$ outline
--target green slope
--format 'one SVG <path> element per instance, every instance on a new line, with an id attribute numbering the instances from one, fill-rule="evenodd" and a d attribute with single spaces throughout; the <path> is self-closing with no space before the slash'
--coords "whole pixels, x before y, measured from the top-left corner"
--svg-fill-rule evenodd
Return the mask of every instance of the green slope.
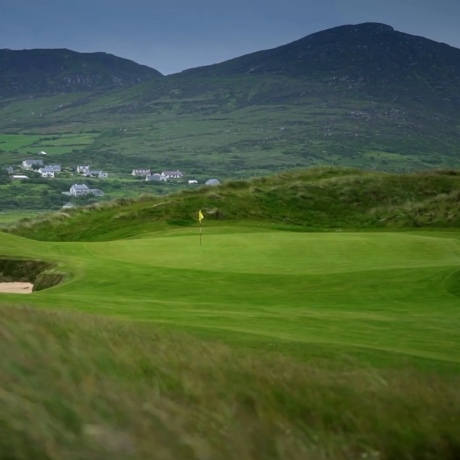
<path id="1" fill-rule="evenodd" d="M 198 234 L 170 232 L 162 236 L 101 243 L 41 243 L 1 234 L 3 255 L 38 258 L 59 263 L 59 271 L 69 273 L 68 281 L 62 285 L 24 297 L 11 294 L 2 296 L 3 302 L 33 305 L 48 308 L 77 310 L 169 325 L 173 327 L 219 337 L 223 340 L 265 347 L 272 346 L 303 354 L 317 354 L 363 356 L 372 362 L 411 363 L 433 366 L 429 361 L 458 365 L 460 358 L 460 343 L 458 339 L 459 303 L 456 287 L 460 262 L 460 241 L 457 233 L 440 233 L 435 236 L 402 233 L 359 233 L 309 234 L 272 231 L 255 232 L 233 227 L 229 233 L 224 227 L 214 232 L 206 232 L 200 247 Z"/>
<path id="2" fill-rule="evenodd" d="M 168 228 L 187 227 L 196 227 L 198 210 L 203 209 L 206 226 L 218 226 L 233 222 L 243 222 L 256 227 L 278 227 L 302 230 L 384 229 L 439 228 L 458 228 L 460 224 L 459 192 L 460 188 L 460 176 L 456 170 L 450 170 L 416 174 L 388 174 L 340 168 L 314 168 L 248 180 L 231 181 L 220 186 L 196 188 L 165 196 L 146 195 L 139 199 L 114 201 L 52 214 L 44 214 L 35 219 L 24 219 L 6 230 L 16 234 L 41 240 L 70 241 L 84 240 L 89 241 L 108 240 L 146 234 Z"/>

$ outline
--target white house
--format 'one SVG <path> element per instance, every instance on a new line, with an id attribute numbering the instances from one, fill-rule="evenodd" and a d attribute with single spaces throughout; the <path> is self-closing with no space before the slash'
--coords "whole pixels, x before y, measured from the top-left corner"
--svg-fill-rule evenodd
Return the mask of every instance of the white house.
<path id="1" fill-rule="evenodd" d="M 174 171 L 162 171 L 161 174 L 162 178 L 167 179 L 178 179 L 183 177 L 183 173 L 180 171 L 176 170 Z"/>
<path id="2" fill-rule="evenodd" d="M 191 185 L 198 184 L 198 181 L 193 179 L 189 179 L 191 180 L 188 180 L 188 184 Z"/>
<path id="3" fill-rule="evenodd" d="M 151 174 L 151 170 L 149 169 L 133 169 L 132 173 L 130 174 L 133 176 L 141 177 L 144 176 L 150 176 Z"/>
<path id="4" fill-rule="evenodd" d="M 90 170 L 90 166 L 88 165 L 81 165 L 77 166 L 77 173 L 83 174 L 89 171 Z"/>
<path id="5" fill-rule="evenodd" d="M 39 168 L 38 171 L 41 175 L 43 177 L 55 177 L 55 173 L 61 171 L 61 166 L 56 164 L 54 165 L 49 165 Z"/>
<path id="6" fill-rule="evenodd" d="M 70 188 L 69 195 L 78 196 L 82 196 L 91 194 L 97 196 L 103 196 L 104 192 L 98 189 L 91 189 L 85 184 L 75 184 Z"/>
<path id="7" fill-rule="evenodd" d="M 70 195 L 77 196 L 81 196 L 89 194 L 89 190 L 90 190 L 88 186 L 84 184 L 75 184 L 71 186 L 70 191 Z"/>
<path id="8" fill-rule="evenodd" d="M 95 176 L 99 178 L 106 178 L 108 177 L 108 173 L 104 171 L 100 170 L 89 170 L 83 173 L 83 175 L 87 177 Z"/>

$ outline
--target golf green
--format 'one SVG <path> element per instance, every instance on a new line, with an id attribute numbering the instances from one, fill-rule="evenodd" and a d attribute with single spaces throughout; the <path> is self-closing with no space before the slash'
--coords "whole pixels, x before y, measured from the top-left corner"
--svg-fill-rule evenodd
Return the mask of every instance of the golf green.
<path id="1" fill-rule="evenodd" d="M 147 237 L 98 243 L 43 243 L 0 233 L 1 255 L 54 261 L 69 278 L 61 285 L 26 296 L 1 294 L 1 303 L 90 312 L 155 323 L 211 335 L 230 341 L 245 341 L 253 345 L 282 342 L 294 347 L 328 347 L 336 353 L 380 353 L 412 359 L 425 359 L 449 363 L 460 363 L 460 301 L 458 285 L 460 281 L 460 240 L 456 232 L 309 233 L 274 231 L 252 231 L 246 227 L 205 229 L 201 246 L 198 234 L 188 230 L 165 232 Z"/>

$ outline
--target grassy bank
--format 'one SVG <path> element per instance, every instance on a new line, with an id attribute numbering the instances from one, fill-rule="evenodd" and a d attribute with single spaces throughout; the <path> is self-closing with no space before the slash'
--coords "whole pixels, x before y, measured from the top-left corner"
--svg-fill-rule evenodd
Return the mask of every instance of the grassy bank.
<path id="1" fill-rule="evenodd" d="M 456 459 L 460 454 L 458 431 L 460 413 L 459 380 L 454 377 L 440 377 L 411 370 L 376 370 L 349 362 L 331 367 L 325 359 L 303 363 L 277 354 L 234 350 L 218 342 L 201 341 L 186 335 L 77 314 L 40 312 L 3 306 L 0 310 L 0 371 L 2 378 L 0 425 L 1 430 L 0 457 L 11 459 L 141 459 L 159 458 L 164 459 L 349 459 L 353 458 L 394 459 Z"/>
<path id="2" fill-rule="evenodd" d="M 146 195 L 138 199 L 124 199 L 42 216 L 36 219 L 26 219 L 8 228 L 15 234 L 31 238 L 49 241 L 99 241 L 129 237 L 169 228 L 188 227 L 196 225 L 198 208 L 204 211 L 206 226 L 236 223 L 304 230 L 347 229 L 454 228 L 460 227 L 460 175 L 458 171 L 452 170 L 415 174 L 387 174 L 349 169 L 324 167 L 280 174 L 275 176 L 229 182 L 217 187 L 203 187 L 163 196 Z"/>

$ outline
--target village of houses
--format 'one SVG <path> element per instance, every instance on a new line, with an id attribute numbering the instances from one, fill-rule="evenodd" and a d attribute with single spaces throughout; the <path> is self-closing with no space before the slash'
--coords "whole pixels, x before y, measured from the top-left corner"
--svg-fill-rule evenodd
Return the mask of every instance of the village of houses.
<path id="1" fill-rule="evenodd" d="M 54 179 L 61 171 L 61 164 L 46 164 L 42 159 L 28 159 L 21 162 L 21 169 L 24 171 L 35 171 L 40 174 L 42 178 Z M 172 180 L 181 180 L 184 176 L 184 172 L 177 170 L 167 170 L 153 174 L 150 169 L 132 169 L 131 176 L 138 178 L 145 178 L 145 181 L 150 182 L 154 181 L 158 182 Z M 75 183 L 70 188 L 68 192 L 61 192 L 65 195 L 77 197 L 86 195 L 103 196 L 104 192 L 102 190 L 90 187 L 84 183 Z M 75 172 L 82 177 L 91 178 L 105 179 L 109 176 L 107 172 L 102 170 L 91 169 L 90 165 L 80 165 L 76 167 Z M 13 180 L 17 180 L 24 181 L 29 179 L 29 176 L 22 174 L 15 174 L 13 166 L 5 169 L 11 176 Z M 210 179 L 203 183 L 206 185 L 217 185 L 220 183 L 218 179 Z M 191 186 L 198 185 L 198 180 L 194 179 L 188 179 L 187 184 Z"/>

